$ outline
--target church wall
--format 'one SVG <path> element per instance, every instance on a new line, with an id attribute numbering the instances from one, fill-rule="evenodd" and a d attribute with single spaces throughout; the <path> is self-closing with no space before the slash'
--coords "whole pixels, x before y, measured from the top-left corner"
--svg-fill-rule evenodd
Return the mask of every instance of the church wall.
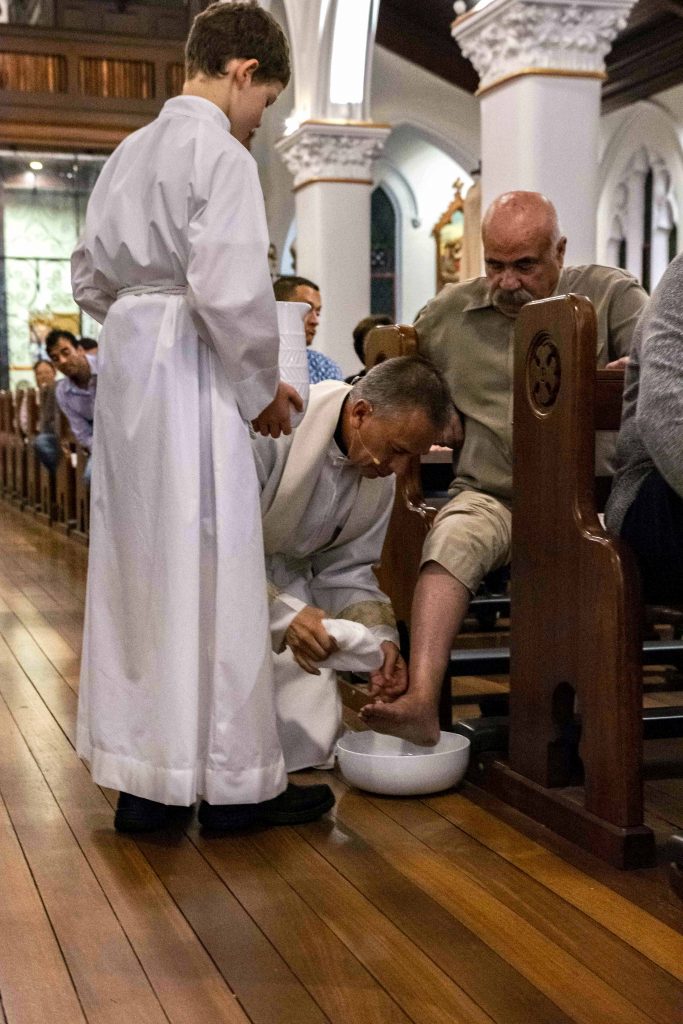
<path id="1" fill-rule="evenodd" d="M 463 182 L 465 192 L 472 180 L 465 170 L 448 155 L 426 140 L 418 129 L 403 125 L 391 133 L 385 148 L 384 159 L 378 168 L 381 183 L 390 189 L 400 208 L 399 239 L 399 278 L 397 318 L 411 323 L 420 308 L 436 293 L 436 266 L 435 243 L 432 233 L 433 227 L 448 206 L 453 196 L 453 184 L 459 177 Z"/>
<path id="2" fill-rule="evenodd" d="M 467 187 L 471 181 L 468 172 L 478 164 L 479 113 L 478 100 L 377 45 L 374 53 L 371 108 L 374 122 L 390 124 L 393 129 L 375 169 L 375 182 L 386 186 L 398 211 L 398 243 L 397 319 L 410 321 L 435 290 L 435 250 L 431 230 L 452 199 L 454 182 L 459 177 Z M 290 270 L 288 248 L 295 211 L 291 177 L 272 145 L 282 135 L 294 103 L 294 84 L 292 80 L 273 108 L 267 111 L 251 151 L 257 161 L 265 199 L 270 237 L 277 250 L 277 270 Z M 275 0 L 270 9 L 287 29 L 284 8 Z"/>
<path id="3" fill-rule="evenodd" d="M 683 206 L 683 89 L 676 87 L 601 118 L 601 156 L 599 174 L 599 199 L 597 217 L 597 257 L 599 262 L 611 264 L 620 262 L 653 290 L 673 254 L 683 249 L 683 225 L 679 222 Z M 644 271 L 643 244 L 649 245 L 649 273 Z M 646 239 L 645 226 L 651 220 L 650 232 Z"/>
<path id="4" fill-rule="evenodd" d="M 290 114 L 294 105 L 294 73 L 288 85 L 273 106 L 265 111 L 261 127 L 258 131 L 252 146 L 252 154 L 257 161 L 264 198 L 271 243 L 275 246 L 277 263 L 276 271 L 280 269 L 287 236 L 294 217 L 294 197 L 292 193 L 292 179 L 283 162 L 274 149 L 274 143 L 285 133 L 285 120 Z M 287 33 L 288 27 L 286 14 L 282 0 L 272 0 L 268 7 Z"/>

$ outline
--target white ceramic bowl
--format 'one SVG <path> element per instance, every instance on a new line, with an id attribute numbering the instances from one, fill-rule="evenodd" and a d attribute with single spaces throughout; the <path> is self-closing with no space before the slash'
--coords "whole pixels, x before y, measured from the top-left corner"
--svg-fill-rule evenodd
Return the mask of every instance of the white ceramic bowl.
<path id="1" fill-rule="evenodd" d="M 442 732 L 439 742 L 433 747 L 420 746 L 398 738 L 370 731 L 346 732 L 338 742 L 336 749 L 339 767 L 346 781 L 359 788 L 372 792 L 387 795 L 412 796 L 437 792 L 455 785 L 462 780 L 468 764 L 470 740 L 456 733 Z"/>

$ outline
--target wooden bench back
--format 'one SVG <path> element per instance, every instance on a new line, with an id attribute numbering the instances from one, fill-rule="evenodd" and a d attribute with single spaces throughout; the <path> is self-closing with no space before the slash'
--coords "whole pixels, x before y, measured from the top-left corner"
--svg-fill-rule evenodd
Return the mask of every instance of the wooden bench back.
<path id="1" fill-rule="evenodd" d="M 510 768 L 542 787 L 564 786 L 570 782 L 569 745 L 562 740 L 573 720 L 575 695 L 582 713 L 581 754 L 585 770 L 586 809 L 618 827 L 637 825 L 642 821 L 641 738 L 640 600 L 635 569 L 630 553 L 599 524 L 594 497 L 594 446 L 596 389 L 611 393 L 612 419 L 607 404 L 601 425 L 616 425 L 616 377 L 595 376 L 596 324 L 593 308 L 586 298 L 568 295 L 529 304 L 520 315 L 516 328 L 515 357 L 513 473 L 511 683 L 510 720 Z"/>
<path id="2" fill-rule="evenodd" d="M 417 335 L 414 327 L 410 325 L 384 325 L 373 328 L 366 336 L 364 346 L 365 366 L 369 369 L 387 359 L 407 355 L 413 355 L 417 353 Z"/>
<path id="3" fill-rule="evenodd" d="M 428 527 L 427 521 L 410 509 L 422 503 L 422 490 L 419 458 L 414 458 L 405 475 L 398 483 L 392 515 L 377 573 L 380 586 L 390 598 L 398 620 L 409 624 L 413 592 L 418 572 L 422 546 Z M 407 325 L 376 326 L 366 336 L 364 349 L 366 368 L 370 368 L 390 358 L 417 354 L 417 335 L 413 326 Z"/>

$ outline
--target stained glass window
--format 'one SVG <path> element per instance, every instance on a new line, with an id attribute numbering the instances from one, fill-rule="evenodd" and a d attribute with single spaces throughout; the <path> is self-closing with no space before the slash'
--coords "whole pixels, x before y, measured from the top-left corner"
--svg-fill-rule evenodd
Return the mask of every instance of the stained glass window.
<path id="1" fill-rule="evenodd" d="M 381 186 L 372 192 L 371 204 L 371 314 L 387 314 L 395 321 L 396 315 L 396 216 L 393 205 L 386 192 Z"/>

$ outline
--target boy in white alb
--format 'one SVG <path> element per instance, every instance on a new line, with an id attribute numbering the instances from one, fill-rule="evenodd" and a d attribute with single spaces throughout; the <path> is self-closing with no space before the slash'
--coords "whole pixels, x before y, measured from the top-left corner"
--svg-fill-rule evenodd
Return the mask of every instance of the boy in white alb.
<path id="1" fill-rule="evenodd" d="M 167 102 L 156 121 L 125 139 L 106 164 L 90 199 L 84 233 L 72 261 L 74 295 L 80 306 L 104 324 L 100 339 L 98 392 L 94 437 L 90 557 L 77 740 L 78 752 L 90 762 L 94 782 L 121 790 L 114 825 L 123 832 L 163 827 L 172 805 L 188 806 L 201 796 L 200 821 L 209 828 L 232 829 L 251 822 L 290 823 L 318 817 L 334 802 L 328 787 L 288 787 L 275 720 L 258 486 L 249 442 L 248 421 L 265 434 L 289 433 L 289 402 L 301 408 L 295 391 L 279 381 L 277 320 L 267 264 L 268 235 L 256 166 L 247 149 L 251 135 L 290 77 L 288 47 L 282 31 L 270 15 L 252 3 L 214 3 L 195 19 L 186 48 L 187 77 L 182 95 Z"/>

